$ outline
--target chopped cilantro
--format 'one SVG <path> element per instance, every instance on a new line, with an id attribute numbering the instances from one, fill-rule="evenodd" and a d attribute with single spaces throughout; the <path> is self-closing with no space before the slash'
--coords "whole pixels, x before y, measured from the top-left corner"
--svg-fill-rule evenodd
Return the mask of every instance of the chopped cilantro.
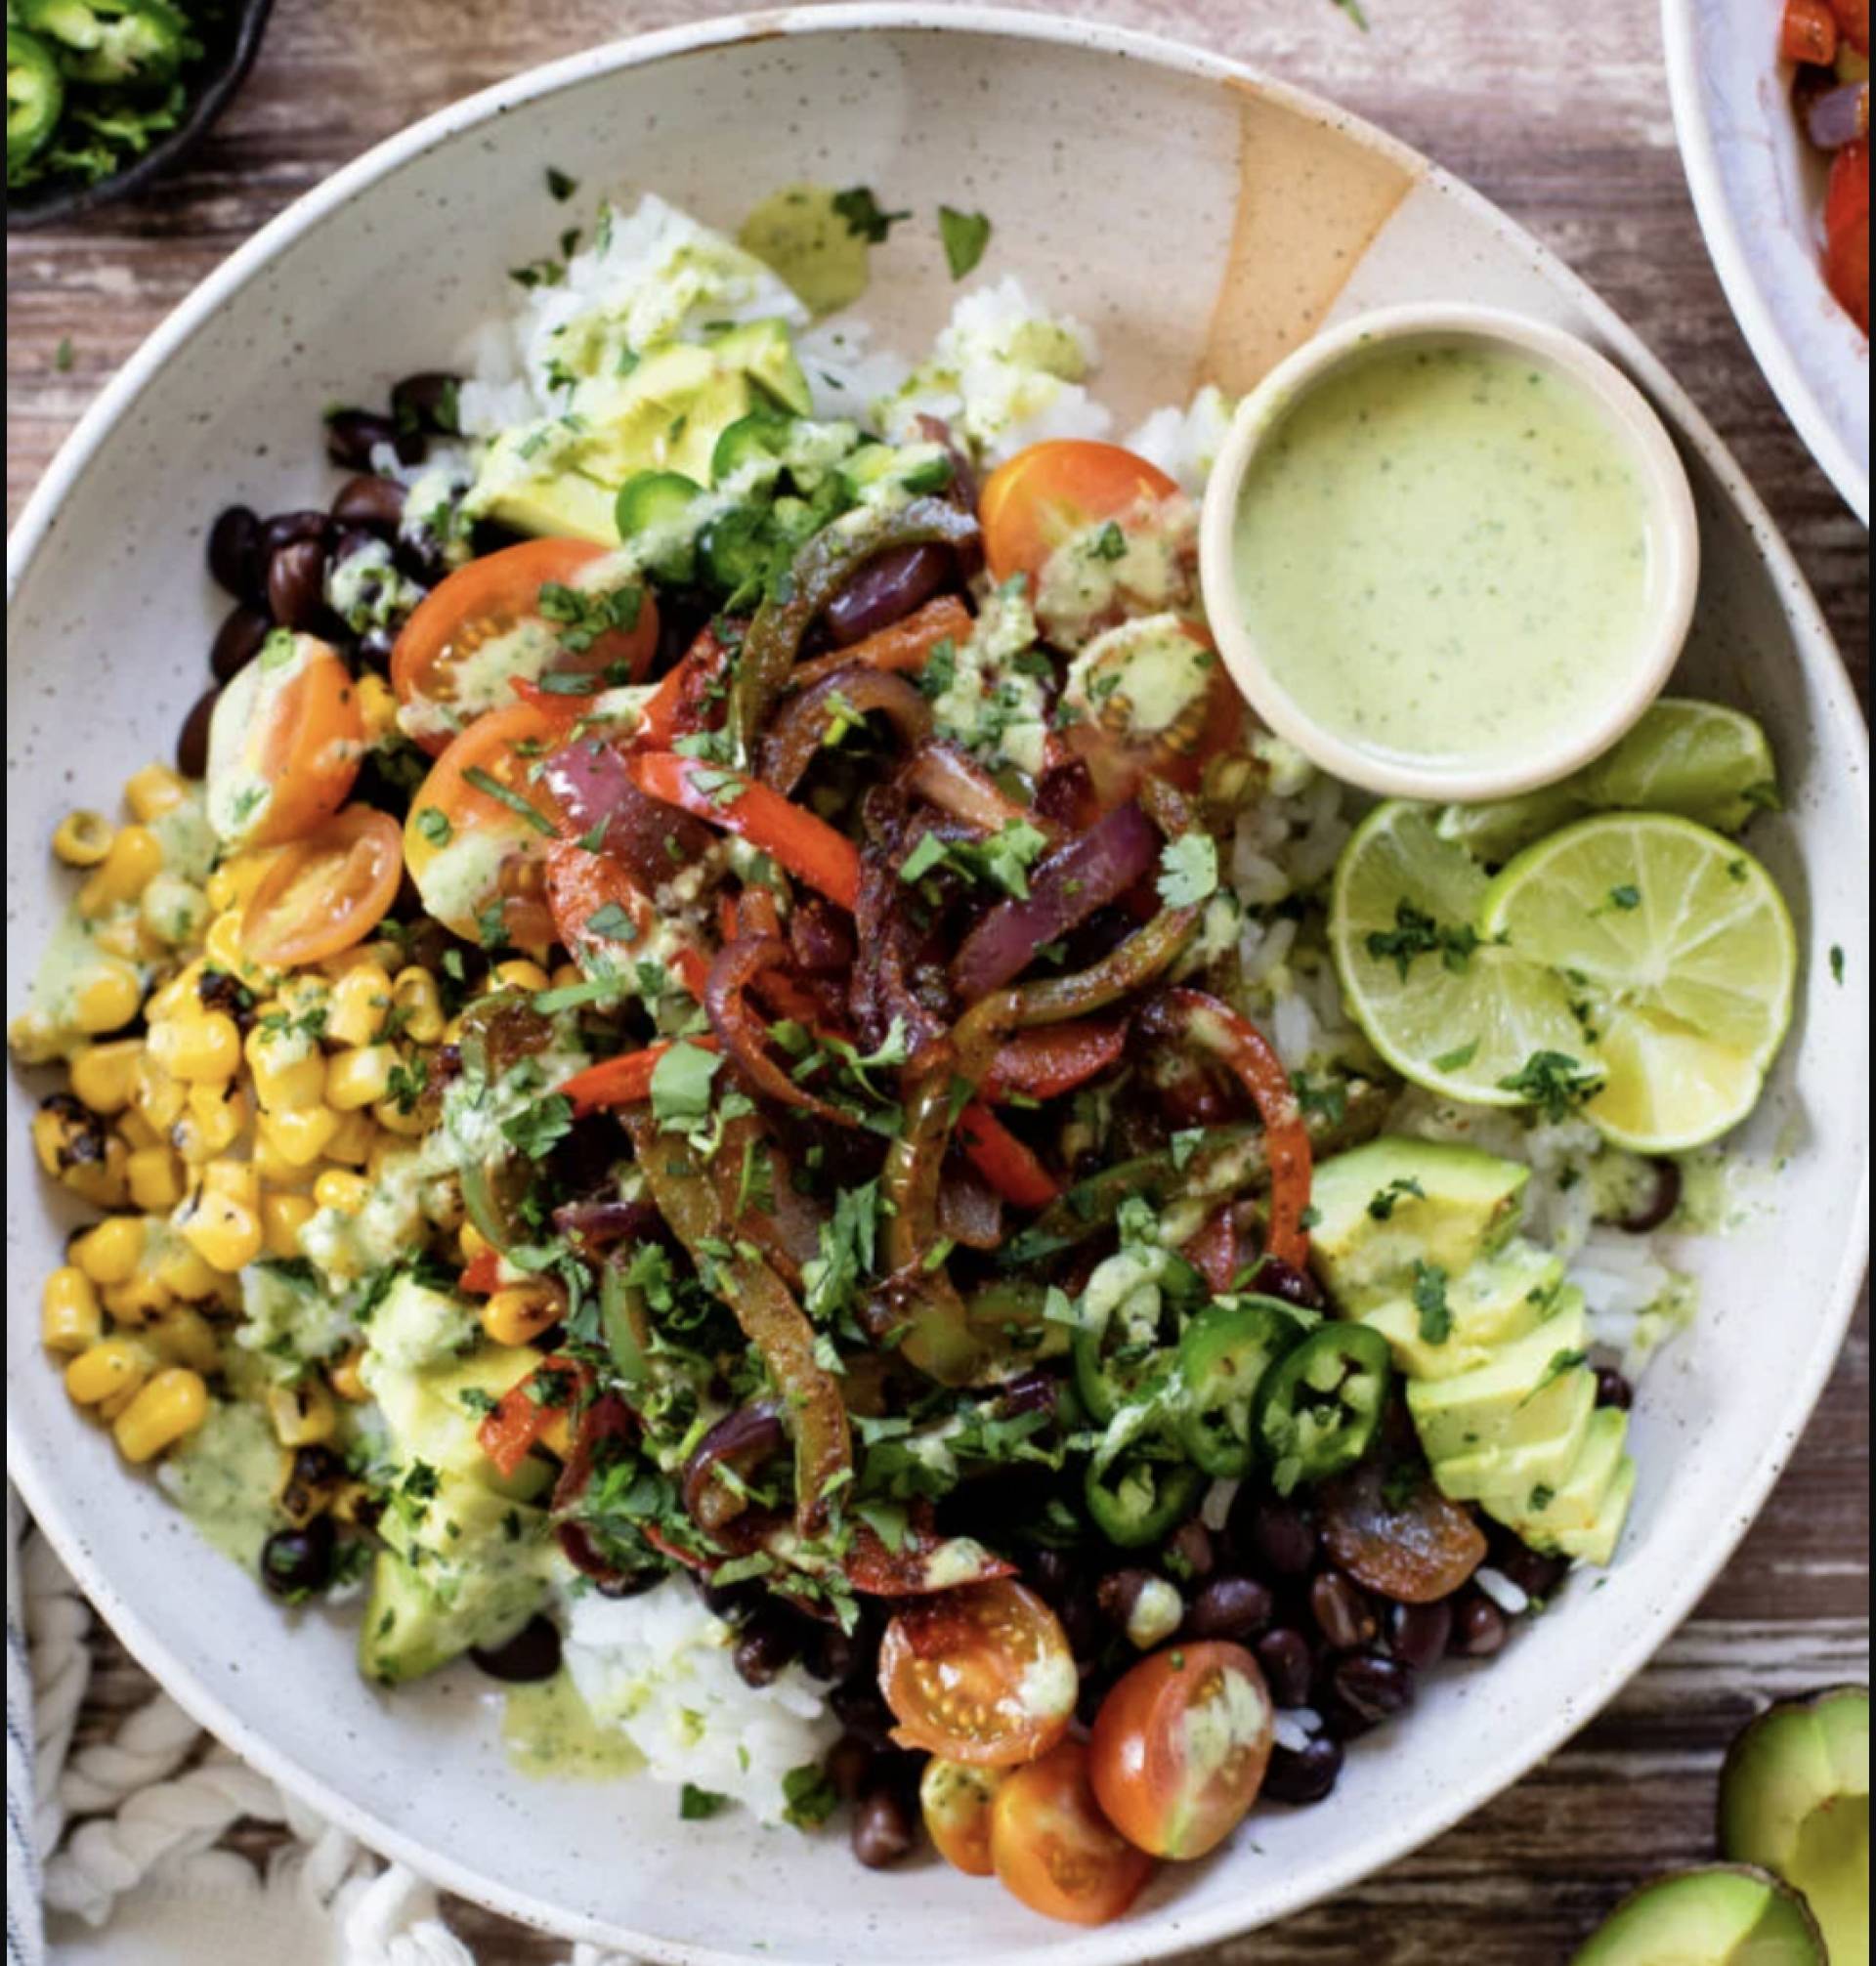
<path id="1" fill-rule="evenodd" d="M 881 209 L 871 188 L 857 187 L 836 193 L 831 200 L 833 212 L 845 221 L 848 232 L 872 244 L 884 243 L 894 225 L 910 218 L 912 212 L 904 210 L 889 212 Z"/>
<path id="2" fill-rule="evenodd" d="M 1609 905 L 1620 911 L 1633 911 L 1640 908 L 1642 900 L 1640 889 L 1632 883 L 1623 883 L 1609 889 L 1607 898 Z"/>
<path id="3" fill-rule="evenodd" d="M 983 213 L 966 213 L 946 205 L 941 205 L 938 214 L 941 236 L 952 278 L 956 280 L 964 278 L 979 265 L 989 244 L 993 229 L 991 220 Z"/>
<path id="4" fill-rule="evenodd" d="M 536 832 L 548 838 L 559 838 L 558 830 L 552 821 L 525 796 L 506 786 L 481 766 L 472 765 L 465 768 L 462 775 L 466 783 L 485 795 L 495 800 L 523 819 Z"/>
<path id="5" fill-rule="evenodd" d="M 688 1131 L 704 1123 L 708 1114 L 712 1082 L 722 1063 L 720 1055 L 686 1042 L 678 1042 L 660 1057 L 652 1075 L 650 1090 L 653 1112 L 662 1130 Z"/>
<path id="6" fill-rule="evenodd" d="M 1089 557 L 1103 562 L 1117 562 L 1125 557 L 1128 549 L 1127 537 L 1118 521 L 1110 520 L 1090 539 L 1087 549 Z"/>
<path id="7" fill-rule="evenodd" d="M 1547 1119 L 1556 1122 L 1566 1119 L 1594 1093 L 1601 1083 L 1601 1072 L 1584 1065 L 1572 1055 L 1553 1050 L 1541 1050 L 1532 1054 L 1518 1072 L 1499 1079 L 1501 1089 L 1517 1093 L 1524 1102 L 1536 1107 Z"/>
<path id="8" fill-rule="evenodd" d="M 573 1103 L 562 1093 L 551 1093 L 502 1122 L 501 1132 L 510 1143 L 533 1159 L 542 1159 L 573 1128 Z"/>
<path id="9" fill-rule="evenodd" d="M 638 927 L 627 911 L 618 902 L 607 902 L 587 917 L 584 924 L 585 932 L 605 939 L 628 942 L 638 940 Z"/>
<path id="10" fill-rule="evenodd" d="M 1846 972 L 1846 952 L 1841 944 L 1831 944 L 1828 954 L 1829 968 L 1833 979 L 1839 985 L 1844 984 Z"/>
<path id="11" fill-rule="evenodd" d="M 731 1798 L 723 1794 L 707 1790 L 687 1781 L 681 1787 L 679 1812 L 681 1819 L 688 1821 L 706 1820 L 718 1814 L 731 1803 Z"/>
<path id="12" fill-rule="evenodd" d="M 827 1820 L 837 1805 L 838 1797 L 830 1777 L 818 1764 L 809 1763 L 786 1773 L 782 1781 L 786 1819 L 801 1829 L 818 1827 Z"/>
<path id="13" fill-rule="evenodd" d="M 1423 1342 L 1431 1345 L 1444 1344 L 1451 1335 L 1453 1320 L 1447 1297 L 1448 1272 L 1441 1266 L 1417 1259 L 1414 1263 L 1413 1300 L 1418 1315 L 1418 1331 Z"/>
<path id="14" fill-rule="evenodd" d="M 1474 1038 L 1463 1045 L 1433 1058 L 1431 1062 L 1435 1070 L 1448 1073 L 1461 1070 L 1472 1062 L 1479 1049 L 1479 1040 Z"/>
<path id="15" fill-rule="evenodd" d="M 1402 980 L 1407 979 L 1413 962 L 1422 955 L 1437 953 L 1447 970 L 1463 972 L 1481 940 L 1469 925 L 1445 926 L 1402 897 L 1396 904 L 1393 929 L 1371 931 L 1364 940 L 1367 953 L 1373 961 L 1392 960 Z"/>
<path id="16" fill-rule="evenodd" d="M 1171 908 L 1196 907 L 1217 890 L 1219 876 L 1216 844 L 1206 833 L 1190 832 L 1167 842 L 1162 851 L 1156 888 L 1162 900 Z"/>
<path id="17" fill-rule="evenodd" d="M 1409 1175 L 1394 1178 L 1371 1196 L 1367 1204 L 1367 1213 L 1374 1220 L 1383 1221 L 1390 1219 L 1400 1199 L 1407 1196 L 1425 1198 L 1425 1191 L 1417 1178 Z"/>
<path id="18" fill-rule="evenodd" d="M 556 202 L 565 202 L 578 191 L 578 181 L 556 167 L 550 165 L 545 168 L 545 183 L 550 195 Z"/>
<path id="19" fill-rule="evenodd" d="M 453 827 L 448 815 L 439 807 L 432 805 L 423 807 L 415 814 L 414 821 L 419 835 L 430 844 L 440 847 L 448 843 L 453 834 Z"/>

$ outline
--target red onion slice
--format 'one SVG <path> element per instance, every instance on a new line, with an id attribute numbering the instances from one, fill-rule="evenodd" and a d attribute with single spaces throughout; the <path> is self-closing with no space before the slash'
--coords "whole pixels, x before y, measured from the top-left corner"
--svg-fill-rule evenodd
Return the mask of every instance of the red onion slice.
<path id="1" fill-rule="evenodd" d="M 668 880 L 674 872 L 696 861 L 712 843 L 708 826 L 674 807 L 650 798 L 631 781 L 623 752 L 598 738 L 580 738 L 548 757 L 542 774 L 545 785 L 576 836 L 584 839 L 599 832 L 598 851 L 621 863 L 650 893 Z"/>
<path id="2" fill-rule="evenodd" d="M 1811 99 L 1805 107 L 1806 127 L 1811 142 L 1820 150 L 1835 150 L 1869 134 L 1869 85 L 1864 81 L 1843 84 Z"/>
<path id="3" fill-rule="evenodd" d="M 761 745 L 760 777 L 785 795 L 794 791 L 836 720 L 853 711 L 864 717 L 876 712 L 888 718 L 903 745 L 909 748 L 923 741 L 931 730 L 932 711 L 918 688 L 902 675 L 858 663 L 837 669 L 787 701 L 773 718 Z"/>

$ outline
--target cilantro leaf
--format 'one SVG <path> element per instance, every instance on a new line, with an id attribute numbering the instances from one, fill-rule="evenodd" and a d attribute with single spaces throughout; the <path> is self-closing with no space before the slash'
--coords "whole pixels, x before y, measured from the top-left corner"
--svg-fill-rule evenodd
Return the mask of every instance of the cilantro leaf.
<path id="1" fill-rule="evenodd" d="M 1202 905 L 1218 887 L 1219 874 L 1216 844 L 1207 833 L 1192 832 L 1167 842 L 1160 856 L 1160 873 L 1155 886 L 1162 900 L 1172 909 Z"/>
<path id="2" fill-rule="evenodd" d="M 952 278 L 957 280 L 966 277 L 980 264 L 993 233 L 992 221 L 983 213 L 968 213 L 941 204 L 938 215 L 941 236 Z"/>
<path id="3" fill-rule="evenodd" d="M 1448 1272 L 1441 1266 L 1417 1259 L 1414 1264 L 1413 1300 L 1418 1315 L 1418 1331 L 1423 1342 L 1431 1345 L 1443 1344 L 1451 1337 L 1453 1318 L 1447 1296 Z"/>
<path id="4" fill-rule="evenodd" d="M 532 1159 L 540 1160 L 573 1129 L 573 1103 L 562 1093 L 552 1093 L 501 1122 L 501 1132 L 509 1142 Z"/>
<path id="5" fill-rule="evenodd" d="M 688 1131 L 702 1124 L 708 1116 L 712 1082 L 722 1063 L 720 1055 L 684 1041 L 674 1045 L 659 1058 L 652 1075 L 650 1090 L 653 1112 L 662 1130 Z"/>
<path id="6" fill-rule="evenodd" d="M 1501 1089 L 1514 1092 L 1526 1103 L 1536 1107 L 1546 1119 L 1556 1123 L 1566 1119 L 1598 1090 L 1603 1076 L 1599 1069 L 1587 1066 L 1570 1054 L 1546 1049 L 1534 1052 L 1517 1072 L 1499 1079 Z"/>
<path id="7" fill-rule="evenodd" d="M 848 232 L 872 244 L 883 244 L 894 225 L 910 218 L 913 214 L 906 210 L 887 212 L 880 207 L 873 191 L 866 187 L 857 187 L 836 193 L 831 200 L 833 212 L 845 221 Z"/>

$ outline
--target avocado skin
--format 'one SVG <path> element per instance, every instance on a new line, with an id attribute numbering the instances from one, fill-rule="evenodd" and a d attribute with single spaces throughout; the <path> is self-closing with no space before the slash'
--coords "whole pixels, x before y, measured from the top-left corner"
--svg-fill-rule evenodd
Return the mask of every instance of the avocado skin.
<path id="1" fill-rule="evenodd" d="M 1761 1865 L 1803 1893 L 1826 1939 L 1832 1966 L 1866 1966 L 1869 1958 L 1868 1883 L 1869 1695 L 1866 1688 L 1846 1686 L 1770 1707 L 1740 1733 L 1727 1757 L 1720 1783 L 1719 1826 L 1722 1854 L 1732 1860 Z"/>
<path id="2" fill-rule="evenodd" d="M 1748 1866 L 1717 1865 L 1676 1873 L 1646 1884 L 1623 1901 L 1574 1956 L 1570 1966 L 1830 1966 L 1821 1936 L 1804 1902 L 1769 1873 Z"/>

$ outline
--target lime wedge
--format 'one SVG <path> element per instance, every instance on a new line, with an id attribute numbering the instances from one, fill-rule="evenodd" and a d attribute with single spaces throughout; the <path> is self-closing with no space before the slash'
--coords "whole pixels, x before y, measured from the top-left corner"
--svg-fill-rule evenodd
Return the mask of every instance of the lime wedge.
<path id="1" fill-rule="evenodd" d="M 1394 800 L 1377 807 L 1358 828 L 1337 864 L 1328 935 L 1350 1011 L 1380 1054 L 1408 1080 L 1458 1099 L 1499 1106 L 1520 1105 L 1524 1094 L 1501 1083 L 1517 1076 L 1535 1054 L 1552 1053 L 1583 1057 L 1586 1048 L 1567 984 L 1548 966 L 1481 937 L 1476 922 L 1491 883 L 1470 852 L 1437 836 L 1428 806 Z"/>
<path id="2" fill-rule="evenodd" d="M 1791 1016 L 1797 964 L 1796 939 L 1784 902 L 1762 864 L 1719 833 L 1682 818 L 1660 813 L 1612 813 L 1577 822 L 1518 854 L 1488 886 L 1475 919 L 1480 936 L 1503 939 L 1507 954 L 1568 984 L 1594 1045 L 1587 1052 L 1579 1035 L 1574 1053 L 1603 1070 L 1603 1083 L 1583 1110 L 1613 1142 L 1641 1153 L 1678 1152 L 1714 1139 L 1749 1113 Z"/>
<path id="3" fill-rule="evenodd" d="M 1435 826 L 1440 837 L 1462 844 L 1483 861 L 1499 864 L 1547 833 L 1590 812 L 1614 809 L 1672 813 L 1724 833 L 1737 833 L 1759 807 L 1777 804 L 1775 764 L 1763 729 L 1752 717 L 1721 705 L 1664 697 L 1653 703 L 1628 734 L 1601 757 L 1556 784 L 1516 797 L 1475 805 L 1443 807 Z"/>

